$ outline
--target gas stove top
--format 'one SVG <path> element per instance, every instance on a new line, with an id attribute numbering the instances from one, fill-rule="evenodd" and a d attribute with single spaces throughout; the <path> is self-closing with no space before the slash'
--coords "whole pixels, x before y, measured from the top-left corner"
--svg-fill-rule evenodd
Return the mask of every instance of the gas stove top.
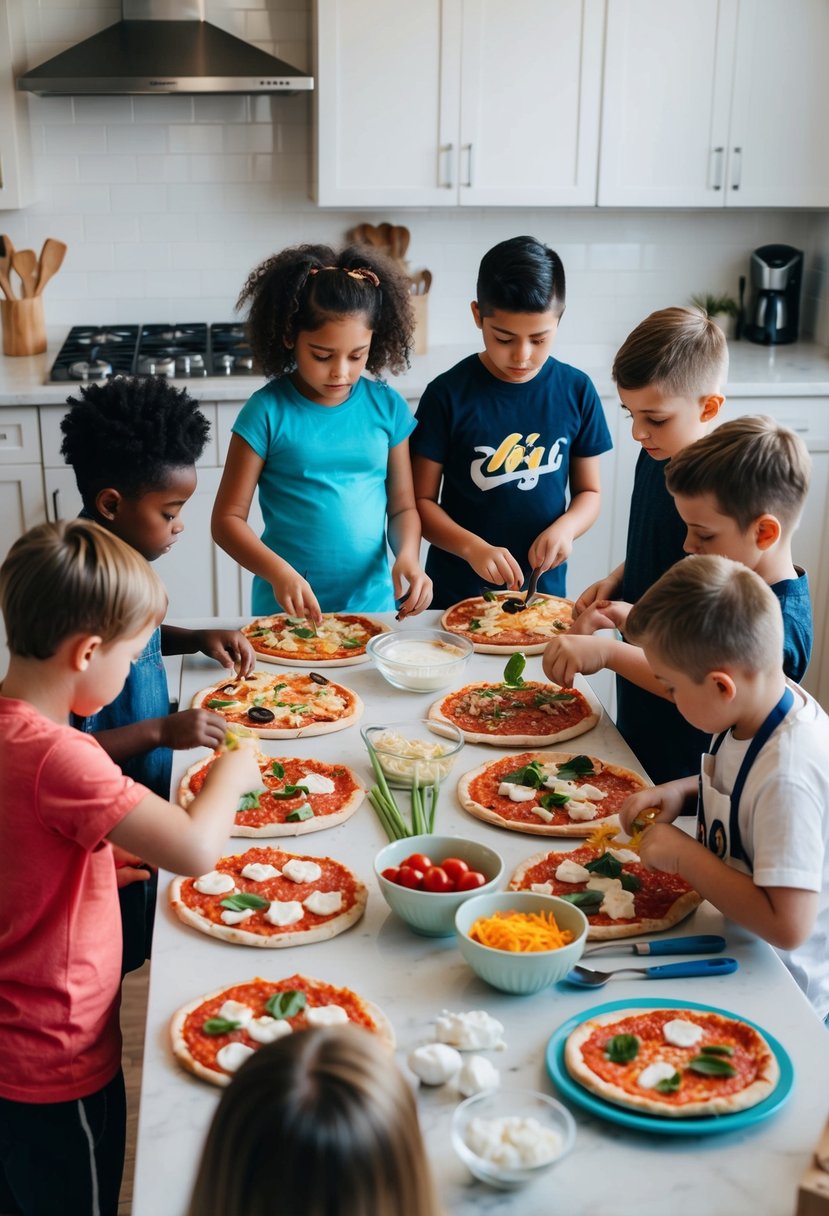
<path id="1" fill-rule="evenodd" d="M 236 323 L 186 323 L 113 326 L 76 326 L 71 329 L 53 364 L 49 376 L 49 382 L 78 382 L 101 381 L 116 375 L 155 375 L 187 379 L 215 376 L 248 376 L 260 374 L 247 341 L 243 324 Z"/>

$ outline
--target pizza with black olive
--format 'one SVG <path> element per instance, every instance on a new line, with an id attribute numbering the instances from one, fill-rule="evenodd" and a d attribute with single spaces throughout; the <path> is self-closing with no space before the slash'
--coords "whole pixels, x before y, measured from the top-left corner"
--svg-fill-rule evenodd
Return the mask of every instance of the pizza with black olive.
<path id="1" fill-rule="evenodd" d="M 223 681 L 197 693 L 192 700 L 192 707 L 209 709 L 224 718 L 231 729 L 234 725 L 243 727 L 263 738 L 286 739 L 334 732 L 347 728 L 362 716 L 363 703 L 356 693 L 314 672 L 308 674 L 293 672 L 273 674 L 253 670 L 248 676 Z"/>
<path id="2" fill-rule="evenodd" d="M 389 627 L 365 615 L 327 613 L 318 625 L 307 619 L 278 614 L 258 618 L 241 630 L 262 660 L 271 663 L 302 666 L 316 665 L 343 666 L 365 663 L 368 658 L 366 646 L 370 639 L 380 633 L 389 631 Z"/>
<path id="3" fill-rule="evenodd" d="M 482 653 L 505 654 L 521 651 L 526 654 L 541 654 L 550 639 L 568 630 L 572 624 L 573 601 L 546 594 L 536 594 L 527 608 L 523 607 L 524 596 L 506 592 L 488 592 L 483 595 L 463 600 L 446 610 L 441 619 L 441 628 L 467 638 L 473 643 L 475 650 Z"/>

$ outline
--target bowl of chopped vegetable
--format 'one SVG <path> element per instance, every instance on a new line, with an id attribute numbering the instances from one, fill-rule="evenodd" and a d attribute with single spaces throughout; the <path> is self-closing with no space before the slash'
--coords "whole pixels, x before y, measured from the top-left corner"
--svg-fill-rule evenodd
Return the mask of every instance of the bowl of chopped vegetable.
<path id="1" fill-rule="evenodd" d="M 484 892 L 495 889 L 503 873 L 503 861 L 497 852 L 480 842 L 453 836 L 425 834 L 393 840 L 376 855 L 374 867 L 381 893 L 389 905 L 415 932 L 427 936 L 451 936 L 454 931 L 456 912 L 465 901 Z"/>
<path id="2" fill-rule="evenodd" d="M 452 1142 L 456 1153 L 476 1178 L 498 1189 L 512 1189 L 526 1185 L 541 1177 L 573 1147 L 577 1130 L 572 1115 L 562 1104 L 540 1091 L 505 1088 L 474 1095 L 459 1104 L 453 1114 L 451 1129 Z"/>
<path id="3" fill-rule="evenodd" d="M 366 650 L 380 673 L 392 686 L 408 691 L 436 691 L 458 682 L 474 650 L 472 642 L 465 637 L 437 629 L 407 628 L 375 635 L 367 644 Z"/>
<path id="4" fill-rule="evenodd" d="M 463 734 L 456 726 L 427 719 L 416 719 L 384 725 L 372 725 L 361 728 L 361 733 L 379 781 L 378 765 L 388 785 L 398 788 L 411 788 L 413 784 L 423 787 L 442 783 L 449 774 L 464 744 Z"/>
<path id="5" fill-rule="evenodd" d="M 525 892 L 481 893 L 458 908 L 455 918 L 455 929 L 460 952 L 475 973 L 493 987 L 512 994 L 525 995 L 537 993 L 563 978 L 578 961 L 585 947 L 588 923 L 584 913 L 572 903 L 555 896 Z"/>

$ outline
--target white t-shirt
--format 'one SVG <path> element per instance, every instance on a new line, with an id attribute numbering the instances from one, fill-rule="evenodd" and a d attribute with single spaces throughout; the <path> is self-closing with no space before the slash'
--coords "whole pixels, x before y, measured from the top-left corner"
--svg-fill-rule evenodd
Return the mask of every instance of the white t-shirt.
<path id="1" fill-rule="evenodd" d="M 787 887 L 821 892 L 816 922 L 807 940 L 795 950 L 778 952 L 793 976 L 823 1019 L 829 1014 L 829 766 L 829 717 L 815 700 L 795 683 L 787 681 L 796 703 L 754 759 L 743 789 L 738 816 L 743 849 L 748 857 L 755 884 L 762 887 Z M 751 740 L 736 740 L 728 733 L 715 757 L 712 778 L 713 789 L 729 794 Z M 732 861 L 736 869 L 746 868 Z"/>

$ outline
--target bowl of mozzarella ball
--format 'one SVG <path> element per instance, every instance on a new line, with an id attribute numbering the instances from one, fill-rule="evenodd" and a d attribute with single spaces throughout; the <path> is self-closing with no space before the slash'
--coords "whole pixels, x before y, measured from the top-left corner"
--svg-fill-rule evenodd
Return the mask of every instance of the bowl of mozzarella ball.
<path id="1" fill-rule="evenodd" d="M 458 682 L 475 647 L 467 638 L 441 630 L 408 628 L 379 634 L 368 641 L 366 650 L 380 673 L 393 687 L 414 692 L 436 691 Z"/>
<path id="2" fill-rule="evenodd" d="M 493 1089 L 473 1096 L 458 1104 L 452 1119 L 452 1143 L 457 1154 L 475 1178 L 495 1188 L 507 1190 L 527 1185 L 546 1174 L 574 1145 L 576 1129 L 574 1119 L 562 1104 L 540 1091 L 517 1089 Z"/>

